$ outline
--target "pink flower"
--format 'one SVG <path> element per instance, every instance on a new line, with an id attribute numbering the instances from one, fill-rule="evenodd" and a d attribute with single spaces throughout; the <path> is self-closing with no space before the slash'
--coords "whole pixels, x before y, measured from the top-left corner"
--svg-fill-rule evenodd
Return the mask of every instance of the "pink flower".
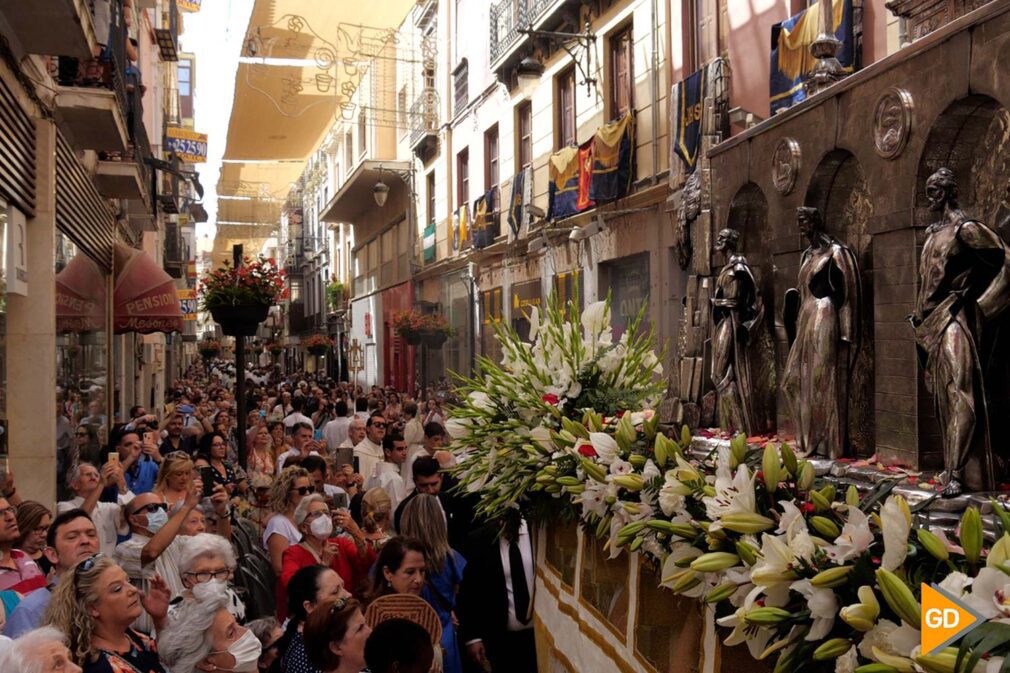
<path id="1" fill-rule="evenodd" d="M 558 396 L 552 393 L 549 393 L 542 395 L 541 400 L 546 403 L 552 405 L 557 405 L 560 401 Z"/>

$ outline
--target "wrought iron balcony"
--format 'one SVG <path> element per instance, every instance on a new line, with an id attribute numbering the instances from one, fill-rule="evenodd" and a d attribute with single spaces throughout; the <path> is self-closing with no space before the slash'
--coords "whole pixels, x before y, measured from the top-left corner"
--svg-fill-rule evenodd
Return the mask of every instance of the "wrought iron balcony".
<path id="1" fill-rule="evenodd" d="M 439 122 L 439 97 L 437 91 L 433 88 L 425 88 L 411 106 L 409 111 L 410 133 L 410 148 L 420 159 L 425 160 L 437 149 L 437 138 Z"/>
<path id="2" fill-rule="evenodd" d="M 490 6 L 490 60 L 493 69 L 498 60 L 507 54 L 526 37 L 521 31 L 534 25 L 552 8 L 561 4 L 560 0 L 503 0 Z"/>
<path id="3" fill-rule="evenodd" d="M 183 257 L 183 246 L 178 224 L 177 222 L 167 221 L 165 224 L 165 235 L 163 265 L 166 272 L 174 278 L 182 278 L 185 270 L 186 261 Z"/>

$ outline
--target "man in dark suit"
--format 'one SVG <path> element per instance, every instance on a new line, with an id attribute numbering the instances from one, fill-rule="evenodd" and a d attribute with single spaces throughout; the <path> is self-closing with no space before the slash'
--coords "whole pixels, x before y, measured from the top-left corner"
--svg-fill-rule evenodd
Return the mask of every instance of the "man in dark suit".
<path id="1" fill-rule="evenodd" d="M 472 532 L 469 537 L 467 561 L 460 592 L 461 634 L 469 659 L 483 668 L 497 673 L 536 673 L 537 669 L 532 614 L 535 560 L 530 532 L 525 521 L 516 514 L 499 537 L 497 524 L 485 526 Z"/>
<path id="2" fill-rule="evenodd" d="M 420 493 L 436 495 L 446 517 L 448 538 L 450 546 L 466 556 L 467 537 L 473 518 L 473 506 L 468 497 L 449 492 L 456 484 L 452 476 L 442 472 L 436 459 L 426 455 L 417 458 L 411 467 L 415 488 L 398 506 L 394 513 L 394 528 L 399 532 L 401 518 L 407 504 Z"/>

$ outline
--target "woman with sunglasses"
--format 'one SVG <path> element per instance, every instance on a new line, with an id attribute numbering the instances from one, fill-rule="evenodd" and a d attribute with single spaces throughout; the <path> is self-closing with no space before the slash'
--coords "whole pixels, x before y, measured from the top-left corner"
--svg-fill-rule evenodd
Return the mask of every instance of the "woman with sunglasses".
<path id="1" fill-rule="evenodd" d="M 287 548 L 283 553 L 282 571 L 277 584 L 278 617 L 282 619 L 286 616 L 281 608 L 286 604 L 287 585 L 298 570 L 311 565 L 324 565 L 330 567 L 340 575 L 345 586 L 352 591 L 356 590 L 366 578 L 368 570 L 375 559 L 375 553 L 370 550 L 360 553 L 354 542 L 344 537 L 332 537 L 334 528 L 331 514 L 323 496 L 313 494 L 304 497 L 295 512 L 294 519 L 303 535 L 300 542 Z"/>
<path id="2" fill-rule="evenodd" d="M 310 476 L 306 470 L 298 466 L 286 467 L 278 476 L 270 489 L 270 506 L 274 514 L 268 519 L 263 535 L 263 544 L 270 557 L 271 563 L 276 575 L 281 576 L 283 565 L 283 553 L 289 546 L 300 543 L 302 535 L 294 519 L 294 514 L 303 497 L 314 492 Z"/>
<path id="3" fill-rule="evenodd" d="M 125 571 L 110 558 L 99 553 L 78 563 L 73 570 L 64 574 L 54 590 L 43 621 L 61 630 L 67 635 L 69 648 L 74 661 L 87 673 L 165 673 L 152 639 L 132 629 L 131 624 L 146 610 L 159 630 L 165 626 L 169 595 L 168 590 L 161 578 L 153 579 L 146 596 L 131 584 Z"/>
<path id="4" fill-rule="evenodd" d="M 174 451 L 164 455 L 153 491 L 162 497 L 169 506 L 169 509 L 173 511 L 184 502 L 193 479 L 194 464 L 189 455 L 181 451 Z"/>
<path id="5" fill-rule="evenodd" d="M 17 523 L 20 536 L 15 542 L 14 547 L 22 551 L 35 562 L 47 577 L 53 565 L 44 554 L 48 530 L 52 520 L 52 514 L 50 510 L 40 503 L 32 501 L 23 501 L 17 508 Z"/>
<path id="6" fill-rule="evenodd" d="M 309 661 L 316 669 L 325 673 L 358 673 L 365 668 L 365 645 L 371 631 L 362 613 L 360 604 L 354 598 L 333 600 L 321 603 L 308 616 L 305 626 L 306 651 Z"/>
<path id="7" fill-rule="evenodd" d="M 321 565 L 315 565 L 300 569 L 292 578 L 288 587 L 287 609 L 288 619 L 284 634 L 278 643 L 278 650 L 282 655 L 273 667 L 275 671 L 286 673 L 321 673 L 307 660 L 306 645 L 303 629 L 308 615 L 319 605 L 328 601 L 351 598 L 338 574 L 331 569 Z"/>

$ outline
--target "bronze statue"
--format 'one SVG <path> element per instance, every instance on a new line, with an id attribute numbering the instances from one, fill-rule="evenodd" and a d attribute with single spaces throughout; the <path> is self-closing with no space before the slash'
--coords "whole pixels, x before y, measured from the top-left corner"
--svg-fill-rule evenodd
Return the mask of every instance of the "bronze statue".
<path id="1" fill-rule="evenodd" d="M 959 208 L 957 184 L 952 171 L 943 167 L 927 179 L 926 194 L 931 210 L 941 213 L 940 220 L 928 227 L 920 261 L 920 283 L 915 312 L 911 317 L 927 388 L 934 396 L 943 445 L 944 469 L 939 478 L 943 496 L 957 496 L 964 486 L 973 490 L 991 490 L 994 486 L 993 454 L 991 449 L 980 343 L 985 322 L 995 317 L 1010 304 L 1010 253 L 997 233 L 981 222 L 971 219 Z"/>
<path id="2" fill-rule="evenodd" d="M 712 304 L 713 336 L 713 353 L 711 377 L 717 393 L 717 417 L 719 426 L 726 430 L 743 432 L 750 435 L 760 432 L 754 406 L 755 387 L 750 366 L 750 347 L 755 343 L 764 318 L 764 307 L 754 275 L 745 257 L 736 253 L 740 232 L 727 227 L 718 234 L 715 250 L 724 254 L 726 263 L 716 279 Z"/>
<path id="3" fill-rule="evenodd" d="M 681 192 L 681 199 L 677 212 L 678 222 L 676 232 L 676 240 L 678 251 L 678 261 L 682 269 L 688 269 L 693 252 L 692 248 L 691 231 L 693 223 L 697 220 L 701 213 L 701 206 L 702 186 L 698 170 L 689 176 Z"/>
<path id="4" fill-rule="evenodd" d="M 795 427 L 797 447 L 804 453 L 817 453 L 833 458 L 842 458 L 847 441 L 849 383 L 859 346 L 861 291 L 858 263 L 853 250 L 824 231 L 821 215 L 817 208 L 801 207 L 797 209 L 797 225 L 811 243 L 802 255 L 797 287 L 786 292 L 784 311 L 785 325 L 791 346 L 782 382 L 783 392 Z"/>

